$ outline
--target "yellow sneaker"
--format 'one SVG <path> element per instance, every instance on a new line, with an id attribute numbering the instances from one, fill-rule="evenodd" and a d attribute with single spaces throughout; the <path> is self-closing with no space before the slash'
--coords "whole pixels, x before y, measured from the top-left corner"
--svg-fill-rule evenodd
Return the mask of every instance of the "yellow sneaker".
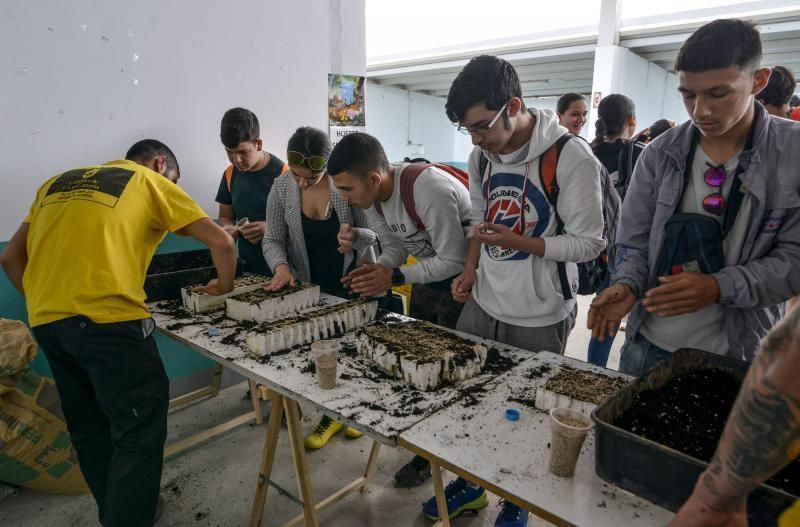
<path id="1" fill-rule="evenodd" d="M 306 436 L 304 442 L 306 448 L 311 449 L 317 449 L 321 448 L 327 444 L 331 437 L 340 432 L 344 428 L 343 424 L 324 415 L 321 420 L 313 432 Z"/>
<path id="2" fill-rule="evenodd" d="M 345 426 L 345 436 L 352 439 L 359 438 L 363 436 L 363 433 L 351 427 L 347 426 L 346 428 Z"/>

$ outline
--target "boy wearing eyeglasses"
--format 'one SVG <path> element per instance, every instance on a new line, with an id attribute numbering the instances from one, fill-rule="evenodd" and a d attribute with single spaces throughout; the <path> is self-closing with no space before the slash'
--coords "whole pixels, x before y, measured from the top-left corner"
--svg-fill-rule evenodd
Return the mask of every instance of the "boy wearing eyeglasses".
<path id="1" fill-rule="evenodd" d="M 596 258 L 604 247 L 601 184 L 602 169 L 586 142 L 575 138 L 561 125 L 555 113 L 525 107 L 519 77 L 511 64 L 497 57 L 485 55 L 472 58 L 452 83 L 445 107 L 448 118 L 464 133 L 470 136 L 475 148 L 469 158 L 472 229 L 469 238 L 464 270 L 452 283 L 451 293 L 456 300 L 466 303 L 457 324 L 459 330 L 535 352 L 544 350 L 562 354 L 575 319 L 578 272 L 576 263 Z M 458 478 L 445 489 L 449 517 L 485 507 L 487 502 L 485 489 Z M 528 513 L 504 500 L 495 524 L 499 527 L 524 527 L 527 523 Z M 543 179 L 545 158 L 551 160 L 558 191 L 549 191 Z M 423 512 L 432 520 L 441 517 L 434 497 L 423 504 Z"/>
<path id="2" fill-rule="evenodd" d="M 751 362 L 760 341 L 782 314 L 784 301 L 800 291 L 800 171 L 800 128 L 791 122 L 770 116 L 753 98 L 768 82 L 771 70 L 761 67 L 762 52 L 759 32 L 751 23 L 733 19 L 712 21 L 699 29 L 683 44 L 675 62 L 679 86 L 690 120 L 668 131 L 645 149 L 635 170 L 622 212 L 617 238 L 617 260 L 611 286 L 595 299 L 587 321 L 595 337 L 602 339 L 630 311 L 619 370 L 638 376 L 680 348 L 694 348 Z"/>
<path id="3" fill-rule="evenodd" d="M 219 208 L 219 224 L 234 240 L 238 240 L 239 257 L 244 260 L 244 269 L 249 272 L 272 276 L 261 250 L 261 244 L 266 228 L 266 212 L 267 198 L 274 182 L 287 168 L 284 162 L 263 149 L 258 118 L 252 111 L 242 108 L 232 108 L 223 114 L 220 137 L 231 165 L 226 168 L 220 183 L 216 198 Z"/>

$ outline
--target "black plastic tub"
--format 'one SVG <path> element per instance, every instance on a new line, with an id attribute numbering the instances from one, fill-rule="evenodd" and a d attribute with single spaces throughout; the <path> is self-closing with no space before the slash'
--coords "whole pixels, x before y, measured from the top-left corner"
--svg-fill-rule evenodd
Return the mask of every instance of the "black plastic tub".
<path id="1" fill-rule="evenodd" d="M 596 408 L 591 415 L 596 427 L 596 473 L 604 480 L 672 511 L 677 511 L 690 495 L 700 474 L 707 467 L 708 463 L 620 428 L 613 424 L 632 404 L 637 394 L 646 390 L 659 389 L 672 379 L 698 369 L 713 368 L 730 374 L 741 383 L 747 371 L 748 363 L 695 350 L 678 350 L 668 359 L 663 361 Z M 777 519 L 784 510 L 791 506 L 798 497 L 769 485 L 761 485 L 750 497 L 748 503 L 748 514 L 751 527 L 771 527 L 777 525 Z"/>
<path id="2" fill-rule="evenodd" d="M 177 299 L 181 298 L 180 288 L 206 283 L 217 275 L 209 249 L 201 249 L 181 252 L 162 254 L 154 256 L 148 269 L 144 287 L 148 302 Z M 241 265 L 237 265 L 237 274 Z"/>

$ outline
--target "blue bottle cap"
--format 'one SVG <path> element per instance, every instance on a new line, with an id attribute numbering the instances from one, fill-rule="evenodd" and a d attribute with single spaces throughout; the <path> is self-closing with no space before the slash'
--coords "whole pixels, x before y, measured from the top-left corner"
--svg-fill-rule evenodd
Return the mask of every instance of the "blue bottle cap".
<path id="1" fill-rule="evenodd" d="M 519 420 L 520 416 L 520 412 L 518 410 L 511 408 L 505 410 L 505 416 L 508 420 L 512 421 L 516 421 Z"/>

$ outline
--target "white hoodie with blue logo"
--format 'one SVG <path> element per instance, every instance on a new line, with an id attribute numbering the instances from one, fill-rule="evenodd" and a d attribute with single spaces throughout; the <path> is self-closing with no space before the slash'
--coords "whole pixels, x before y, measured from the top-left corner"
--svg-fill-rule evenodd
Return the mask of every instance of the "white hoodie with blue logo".
<path id="1" fill-rule="evenodd" d="M 490 162 L 484 174 L 479 174 L 480 147 L 475 147 L 469 159 L 470 192 L 473 223 L 501 223 L 526 236 L 543 238 L 546 246 L 543 257 L 495 246 L 482 245 L 473 297 L 480 307 L 492 317 L 509 324 L 526 327 L 541 327 L 558 323 L 567 317 L 575 305 L 578 285 L 577 263 L 592 260 L 604 249 L 601 185 L 601 166 L 586 142 L 575 137 L 566 143 L 560 155 L 556 172 L 560 191 L 557 204 L 559 214 L 564 223 L 564 234 L 556 235 L 557 225 L 554 212 L 541 185 L 539 171 L 539 159 L 567 130 L 559 124 L 553 111 L 530 108 L 530 112 L 535 118 L 531 141 L 513 153 L 502 155 L 483 152 Z M 564 300 L 557 269 L 557 261 L 567 262 L 566 269 L 573 296 L 572 300 Z"/>

